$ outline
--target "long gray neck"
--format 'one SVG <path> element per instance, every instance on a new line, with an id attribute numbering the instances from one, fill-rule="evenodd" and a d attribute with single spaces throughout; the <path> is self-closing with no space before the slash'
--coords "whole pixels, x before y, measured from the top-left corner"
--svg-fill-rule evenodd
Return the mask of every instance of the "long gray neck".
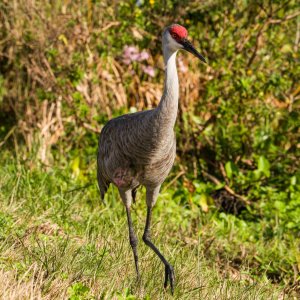
<path id="1" fill-rule="evenodd" d="M 164 89 L 162 97 L 160 103 L 156 109 L 160 120 L 161 125 L 166 129 L 173 129 L 176 121 L 178 106 L 179 88 L 177 71 L 176 64 L 176 57 L 177 51 L 171 51 L 167 48 L 163 47 L 163 52 L 165 67 L 165 76 Z"/>

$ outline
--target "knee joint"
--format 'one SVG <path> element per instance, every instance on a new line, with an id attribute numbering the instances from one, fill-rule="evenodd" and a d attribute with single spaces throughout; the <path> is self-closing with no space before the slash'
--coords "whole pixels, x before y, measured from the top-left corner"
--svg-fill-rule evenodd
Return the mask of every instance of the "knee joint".
<path id="1" fill-rule="evenodd" d="M 144 234 L 142 238 L 145 243 L 150 242 L 150 236 L 149 235 L 144 233 Z"/>

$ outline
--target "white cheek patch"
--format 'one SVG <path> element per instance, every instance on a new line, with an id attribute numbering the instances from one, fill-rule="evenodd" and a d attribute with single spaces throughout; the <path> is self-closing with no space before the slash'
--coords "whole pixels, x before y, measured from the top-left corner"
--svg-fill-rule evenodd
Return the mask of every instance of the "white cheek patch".
<path id="1" fill-rule="evenodd" d="M 176 50 L 182 49 L 183 47 L 182 45 L 178 43 L 175 39 L 173 39 L 169 32 L 167 32 L 167 36 L 168 46 L 169 48 L 175 51 Z"/>

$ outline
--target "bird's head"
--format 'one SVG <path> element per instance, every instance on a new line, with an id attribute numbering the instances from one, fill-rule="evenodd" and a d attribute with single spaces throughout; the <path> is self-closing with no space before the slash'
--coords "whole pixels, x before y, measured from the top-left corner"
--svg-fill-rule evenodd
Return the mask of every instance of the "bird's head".
<path id="1" fill-rule="evenodd" d="M 191 53 L 198 58 L 203 62 L 206 63 L 206 61 L 204 57 L 196 50 L 192 44 L 187 38 L 188 33 L 185 27 L 182 26 L 177 24 L 172 24 L 165 29 L 163 33 L 162 40 L 163 38 L 163 46 L 167 48 L 170 51 L 174 52 L 178 50 L 183 49 Z"/>

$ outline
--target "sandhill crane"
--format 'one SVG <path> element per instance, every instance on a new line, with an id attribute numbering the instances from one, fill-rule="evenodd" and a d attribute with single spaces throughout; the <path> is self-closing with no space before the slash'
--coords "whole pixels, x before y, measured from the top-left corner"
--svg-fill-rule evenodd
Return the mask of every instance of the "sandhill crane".
<path id="1" fill-rule="evenodd" d="M 98 168 L 97 172 L 98 182 L 102 200 L 111 182 L 116 185 L 126 209 L 129 231 L 129 238 L 133 253 L 137 277 L 140 278 L 137 248 L 138 241 L 133 226 L 130 209 L 133 199 L 135 202 L 136 190 L 139 185 L 145 186 L 146 190 L 147 217 L 143 236 L 143 240 L 158 256 L 165 266 L 165 276 L 164 287 L 166 288 L 169 280 L 172 294 L 174 290 L 174 269 L 150 239 L 150 225 L 153 206 L 155 205 L 160 188 L 172 167 L 175 158 L 176 146 L 174 127 L 177 115 L 179 91 L 178 78 L 176 66 L 176 55 L 178 50 L 183 49 L 193 54 L 203 62 L 206 62 L 204 58 L 187 39 L 187 30 L 176 23 L 164 29 L 162 36 L 162 44 L 165 69 L 165 77 L 163 94 L 159 104 L 155 109 L 128 114 L 110 120 L 103 128 L 100 135 L 97 163 Z"/>

